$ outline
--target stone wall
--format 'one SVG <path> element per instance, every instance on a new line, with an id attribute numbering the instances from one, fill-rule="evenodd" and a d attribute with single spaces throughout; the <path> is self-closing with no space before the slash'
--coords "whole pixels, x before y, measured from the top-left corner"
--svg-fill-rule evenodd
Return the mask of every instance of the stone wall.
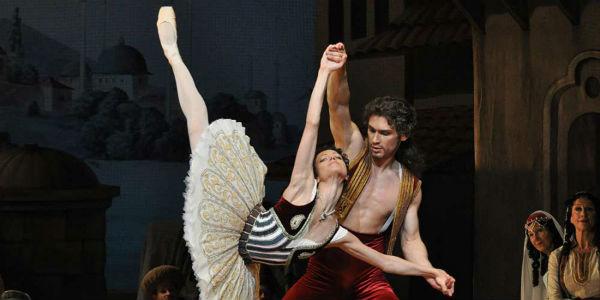
<path id="1" fill-rule="evenodd" d="M 600 26 L 600 4 L 592 1 L 582 9 L 580 26 L 573 26 L 557 6 L 541 6 L 534 8 L 529 17 L 530 30 L 524 32 L 508 13 L 487 15 L 485 34 L 474 34 L 473 46 L 475 78 L 474 84 L 475 138 L 475 164 L 474 299 L 518 299 L 523 235 L 523 223 L 528 214 L 537 209 L 546 209 L 552 212 L 558 219 L 562 219 L 562 205 L 548 200 L 553 195 L 544 194 L 545 181 L 549 174 L 544 162 L 545 155 L 550 155 L 544 145 L 544 119 L 546 95 L 553 84 L 566 75 L 569 64 L 576 55 L 587 50 L 600 49 L 598 34 Z M 555 202 L 561 202 L 565 200 L 556 198 Z"/>
<path id="2" fill-rule="evenodd" d="M 29 202 L 1 202 L 0 214 L 0 269 L 7 288 L 23 290 L 28 293 L 35 299 L 94 299 L 103 300 L 106 294 L 106 288 L 104 275 L 105 257 L 105 210 L 111 201 L 96 202 L 35 203 Z"/>

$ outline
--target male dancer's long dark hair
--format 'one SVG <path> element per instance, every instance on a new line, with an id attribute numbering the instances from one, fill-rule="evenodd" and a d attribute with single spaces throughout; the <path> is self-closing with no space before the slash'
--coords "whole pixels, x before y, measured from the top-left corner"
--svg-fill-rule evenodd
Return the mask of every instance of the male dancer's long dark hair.
<path id="1" fill-rule="evenodd" d="M 367 128 L 369 118 L 374 115 L 385 117 L 393 128 L 397 131 L 399 135 L 405 135 L 409 138 L 400 144 L 396 153 L 396 159 L 400 162 L 414 174 L 420 177 L 425 165 L 424 159 L 422 155 L 419 151 L 413 138 L 412 133 L 417 124 L 417 115 L 413 106 L 405 99 L 388 96 L 384 96 L 373 99 L 366 105 L 363 115 L 363 125 Z"/>

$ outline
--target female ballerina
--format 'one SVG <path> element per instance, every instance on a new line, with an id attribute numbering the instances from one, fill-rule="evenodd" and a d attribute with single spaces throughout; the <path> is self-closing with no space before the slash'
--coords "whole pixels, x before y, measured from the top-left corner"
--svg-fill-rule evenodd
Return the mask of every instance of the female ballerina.
<path id="1" fill-rule="evenodd" d="M 342 192 L 347 175 L 347 165 L 342 154 L 334 149 L 326 150 L 315 154 L 319 121 L 328 76 L 334 70 L 342 66 L 346 57 L 328 47 L 322 57 L 314 89 L 310 97 L 305 126 L 297 152 L 289 185 L 283 193 L 283 198 L 290 203 L 278 213 L 276 209 L 265 210 L 261 204 L 264 194 L 264 177 L 267 169 L 250 144 L 241 124 L 233 120 L 220 119 L 209 124 L 206 106 L 202 97 L 197 90 L 193 80 L 178 51 L 175 17 L 172 7 L 162 7 L 159 12 L 157 24 L 161 45 L 174 73 L 180 104 L 187 121 L 188 131 L 192 152 L 185 196 L 184 219 L 184 234 L 193 262 L 193 267 L 203 299 L 253 299 L 255 280 L 246 265 L 251 262 L 286 265 L 296 258 L 306 258 L 322 247 L 338 247 L 356 257 L 389 273 L 420 276 L 434 278 L 447 294 L 454 279 L 442 270 L 415 264 L 394 256 L 387 256 L 362 244 L 354 235 L 338 225 L 334 207 Z M 306 217 L 291 217 L 289 227 L 282 223 L 281 214 L 291 215 L 288 210 L 298 209 L 313 206 Z"/>

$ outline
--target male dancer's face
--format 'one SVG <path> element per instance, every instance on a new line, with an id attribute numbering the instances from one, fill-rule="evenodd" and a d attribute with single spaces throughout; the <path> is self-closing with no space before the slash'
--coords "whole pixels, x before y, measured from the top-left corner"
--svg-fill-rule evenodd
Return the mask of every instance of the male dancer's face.
<path id="1" fill-rule="evenodd" d="M 368 125 L 368 136 L 369 148 L 371 155 L 374 159 L 385 159 L 394 156 L 401 141 L 404 141 L 408 138 L 404 135 L 399 135 L 397 131 L 391 126 L 385 117 L 376 115 L 369 116 Z"/>

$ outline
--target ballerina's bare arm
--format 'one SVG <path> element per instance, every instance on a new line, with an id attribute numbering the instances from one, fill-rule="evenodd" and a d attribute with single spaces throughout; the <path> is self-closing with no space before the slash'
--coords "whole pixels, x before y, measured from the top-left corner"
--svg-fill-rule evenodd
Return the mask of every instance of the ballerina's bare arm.
<path id="1" fill-rule="evenodd" d="M 364 244 L 352 233 L 348 232 L 340 239 L 327 245 L 327 247 L 336 247 L 353 256 L 388 273 L 399 275 L 421 276 L 421 277 L 434 279 L 441 287 L 440 291 L 445 295 L 452 296 L 453 289 L 448 288 L 454 284 L 454 279 L 443 270 L 417 264 L 395 256 L 387 255 L 379 252 L 374 249 L 369 247 Z"/>
<path id="2" fill-rule="evenodd" d="M 320 66 L 315 84 L 309 102 L 307 113 L 305 126 L 298 148 L 290 181 L 290 183 L 283 193 L 283 197 L 294 204 L 301 205 L 312 201 L 310 194 L 312 191 L 314 177 L 313 170 L 313 161 L 317 142 L 318 130 L 328 76 L 333 71 L 342 66 L 342 62 L 334 60 L 327 59 L 328 52 L 334 45 L 329 45 L 326 49 L 321 59 Z"/>
<path id="3" fill-rule="evenodd" d="M 161 7 L 158 18 L 157 25 L 160 40 L 164 53 L 172 68 L 177 88 L 178 97 L 181 108 L 186 118 L 191 149 L 194 149 L 198 140 L 204 129 L 208 127 L 208 117 L 206 105 L 203 98 L 196 88 L 194 81 L 189 71 L 183 61 L 179 53 L 177 45 L 177 35 L 175 17 L 172 7 Z"/>

